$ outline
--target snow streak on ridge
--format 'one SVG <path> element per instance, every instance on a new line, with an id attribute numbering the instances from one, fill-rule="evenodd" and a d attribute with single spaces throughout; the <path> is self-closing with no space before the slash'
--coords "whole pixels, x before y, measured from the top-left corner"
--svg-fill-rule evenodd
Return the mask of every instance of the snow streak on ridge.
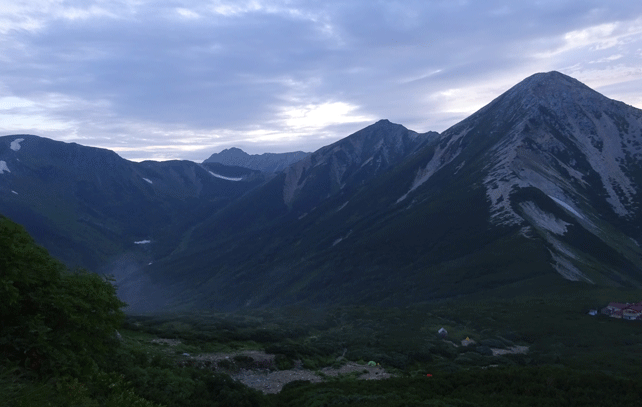
<path id="1" fill-rule="evenodd" d="M 11 142 L 10 147 L 11 150 L 16 151 L 20 150 L 21 146 L 20 143 L 25 140 L 22 138 L 18 138 Z"/>

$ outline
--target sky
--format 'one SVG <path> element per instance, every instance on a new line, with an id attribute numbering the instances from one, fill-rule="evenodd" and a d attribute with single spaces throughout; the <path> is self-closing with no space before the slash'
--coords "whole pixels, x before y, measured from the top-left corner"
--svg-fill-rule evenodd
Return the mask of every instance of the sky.
<path id="1" fill-rule="evenodd" d="M 642 0 L 515 0 L 297 1 L 236 0 L 232 1 L 130 0 L 0 0 L 0 135 L 33 134 L 57 140 L 110 149 L 130 161 L 184 159 L 199 162 L 226 148 L 238 147 L 253 155 L 268 152 L 315 151 L 384 118 L 418 132 L 446 130 L 531 74 L 556 70 L 574 77 L 608 97 L 642 108 Z"/>

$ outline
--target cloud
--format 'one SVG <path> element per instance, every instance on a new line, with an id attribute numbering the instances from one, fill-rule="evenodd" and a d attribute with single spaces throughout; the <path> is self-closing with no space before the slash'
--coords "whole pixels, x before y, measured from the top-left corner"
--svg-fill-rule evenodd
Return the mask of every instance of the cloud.
<path id="1" fill-rule="evenodd" d="M 375 2 L 360 0 L 348 2 L 258 1 L 104 0 L 0 1 L 0 133 L 24 132 L 113 149 L 127 158 L 187 158 L 200 161 L 219 149 L 238 146 L 255 153 L 301 149 L 310 152 L 384 117 L 418 131 L 443 130 L 461 120 L 522 79 L 535 72 L 561 70 L 628 103 L 638 103 L 639 88 L 619 84 L 639 85 L 642 20 L 642 3 L 630 1 L 615 3 L 587 0 L 509 2 L 502 0 L 479 2 L 444 0 Z"/>

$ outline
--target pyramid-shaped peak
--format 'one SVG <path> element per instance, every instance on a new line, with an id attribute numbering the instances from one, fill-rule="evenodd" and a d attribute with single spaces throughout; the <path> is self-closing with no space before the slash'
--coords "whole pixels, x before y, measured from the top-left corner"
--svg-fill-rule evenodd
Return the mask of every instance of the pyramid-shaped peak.
<path id="1" fill-rule="evenodd" d="M 382 131 L 387 132 L 405 132 L 409 131 L 406 127 L 400 124 L 391 122 L 387 119 L 382 119 L 360 130 L 352 135 L 358 135 L 369 134 L 373 132 L 378 132 Z"/>
<path id="2" fill-rule="evenodd" d="M 488 105 L 481 109 L 478 113 L 482 113 L 495 108 L 499 112 L 515 114 L 517 109 L 528 109 L 543 106 L 556 111 L 564 106 L 569 107 L 573 105 L 598 106 L 610 100 L 576 79 L 556 71 L 538 73 L 530 76 L 520 82 L 501 95 Z"/>
<path id="3" fill-rule="evenodd" d="M 530 76 L 525 79 L 506 92 L 507 96 L 524 98 L 533 97 L 541 99 L 547 99 L 563 97 L 567 98 L 573 94 L 575 99 L 579 96 L 583 97 L 581 98 L 603 96 L 576 79 L 556 71 L 542 73 L 538 73 Z"/>
<path id="4" fill-rule="evenodd" d="M 543 81 L 561 81 L 559 80 L 566 81 L 576 81 L 575 79 L 558 71 L 551 71 L 547 72 L 542 72 L 536 73 L 525 79 L 532 78 L 536 80 Z"/>
<path id="5" fill-rule="evenodd" d="M 392 127 L 390 126 L 399 127 L 403 127 L 402 125 L 390 122 L 388 119 L 382 119 L 380 120 L 367 127 Z"/>
<path id="6" fill-rule="evenodd" d="M 525 79 L 519 84 L 517 86 L 536 88 L 547 87 L 578 87 L 583 89 L 590 90 L 590 88 L 576 79 L 556 71 L 550 71 L 552 72 L 537 73 Z"/>

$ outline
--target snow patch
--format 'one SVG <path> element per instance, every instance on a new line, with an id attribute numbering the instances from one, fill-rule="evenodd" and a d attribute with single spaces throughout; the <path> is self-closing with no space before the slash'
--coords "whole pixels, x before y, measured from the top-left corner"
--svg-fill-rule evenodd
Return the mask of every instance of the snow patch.
<path id="1" fill-rule="evenodd" d="M 339 207 L 336 211 L 337 212 L 341 211 L 349 202 L 350 201 L 347 201 Z"/>
<path id="2" fill-rule="evenodd" d="M 567 210 L 576 216 L 582 219 L 585 219 L 585 217 L 581 215 L 581 214 L 568 204 L 550 195 L 549 196 L 550 198 Z"/>
<path id="3" fill-rule="evenodd" d="M 228 177 L 218 174 L 211 172 L 213 171 L 207 171 L 213 176 L 224 180 L 233 181 L 242 181 L 243 178 L 238 178 Z"/>
<path id="4" fill-rule="evenodd" d="M 10 146 L 11 150 L 16 151 L 20 150 L 20 147 L 21 149 L 20 143 L 25 140 L 22 138 L 18 138 L 11 142 Z"/>
<path id="5" fill-rule="evenodd" d="M 7 166 L 6 162 L 0 160 L 0 174 L 2 174 L 6 171 L 7 172 L 11 172 Z"/>
<path id="6" fill-rule="evenodd" d="M 143 178 L 143 180 L 144 180 L 150 184 L 152 184 L 154 183 L 150 180 L 146 178 Z"/>
<path id="7" fill-rule="evenodd" d="M 14 194 L 18 195 L 18 193 L 17 192 L 12 190 L 11 192 Z"/>
<path id="8" fill-rule="evenodd" d="M 466 163 L 466 160 L 464 160 L 461 164 L 457 166 L 454 173 L 452 174 L 455 175 L 462 169 L 460 168 L 463 168 Z"/>
<path id="9" fill-rule="evenodd" d="M 148 244 L 152 242 L 149 240 L 142 240 L 140 241 L 135 241 L 134 244 Z"/>
<path id="10" fill-rule="evenodd" d="M 332 245 L 333 247 L 335 246 L 342 241 L 350 236 L 352 232 L 352 229 L 351 231 L 346 234 L 346 235 L 335 240 Z"/>
<path id="11" fill-rule="evenodd" d="M 554 215 L 544 211 L 538 207 L 535 203 L 531 201 L 526 202 L 520 203 L 520 206 L 523 210 L 525 215 L 530 218 L 536 225 L 557 235 L 563 235 L 567 230 L 566 226 L 571 225 L 555 217 Z"/>
<path id="12" fill-rule="evenodd" d="M 361 169 L 363 167 L 373 160 L 374 156 L 369 158 L 361 165 Z"/>

